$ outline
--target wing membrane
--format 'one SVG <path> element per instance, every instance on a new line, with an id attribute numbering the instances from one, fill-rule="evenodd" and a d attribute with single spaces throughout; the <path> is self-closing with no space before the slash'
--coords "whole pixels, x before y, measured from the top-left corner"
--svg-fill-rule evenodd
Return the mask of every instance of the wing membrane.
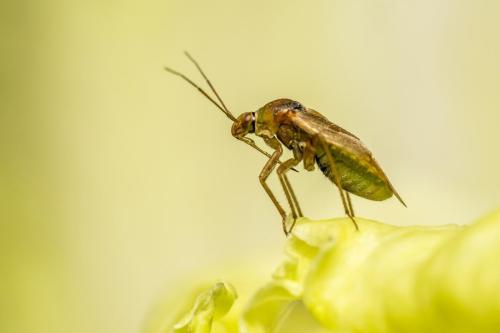
<path id="1" fill-rule="evenodd" d="M 313 137 L 317 137 L 326 142 L 330 147 L 333 155 L 344 155 L 362 164 L 372 173 L 386 182 L 394 194 L 405 207 L 406 205 L 391 183 L 383 170 L 374 158 L 372 154 L 366 146 L 361 141 L 358 137 L 337 125 L 332 123 L 325 117 L 313 109 L 308 109 L 302 112 L 297 112 L 290 118 L 295 126 L 301 129 Z"/>

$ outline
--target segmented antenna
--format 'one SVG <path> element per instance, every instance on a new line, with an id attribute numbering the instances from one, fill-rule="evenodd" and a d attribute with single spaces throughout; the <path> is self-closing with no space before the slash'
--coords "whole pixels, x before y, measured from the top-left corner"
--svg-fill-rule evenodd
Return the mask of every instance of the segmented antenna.
<path id="1" fill-rule="evenodd" d="M 164 66 L 164 69 L 172 74 L 180 77 L 190 84 L 194 87 L 202 94 L 208 99 L 218 108 L 224 113 L 234 122 L 236 119 L 221 106 L 207 93 L 200 87 L 190 79 L 188 77 L 181 73 L 168 67 Z"/>
<path id="2" fill-rule="evenodd" d="M 214 87 L 208 78 L 205 74 L 201 67 L 195 59 L 186 51 L 184 51 L 184 53 L 189 60 L 194 64 L 209 86 L 212 91 L 215 95 L 217 99 L 221 104 L 225 111 L 225 114 L 233 121 L 237 120 L 236 119 L 226 106 Z"/>
<path id="3" fill-rule="evenodd" d="M 219 109 L 230 119 L 234 122 L 236 121 L 236 117 L 231 113 L 224 103 L 214 87 L 196 60 L 186 51 L 184 51 L 185 56 L 194 64 L 207 83 L 211 90 L 214 94 L 219 102 L 218 103 L 204 90 L 198 85 L 185 75 L 175 70 L 168 67 L 164 66 L 164 69 L 168 72 L 172 74 L 180 77 L 194 87 L 203 95 L 210 101 Z M 239 139 L 249 145 L 261 153 L 270 158 L 271 158 L 271 155 L 256 145 L 252 140 L 248 139 L 249 140 Z M 292 168 L 292 170 L 297 172 L 296 168 Z M 279 161 L 280 165 L 283 162 Z"/>

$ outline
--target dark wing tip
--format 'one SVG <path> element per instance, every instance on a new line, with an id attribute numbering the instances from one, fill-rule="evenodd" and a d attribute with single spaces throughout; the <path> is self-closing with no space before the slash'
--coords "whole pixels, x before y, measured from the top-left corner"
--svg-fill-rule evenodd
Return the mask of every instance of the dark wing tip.
<path id="1" fill-rule="evenodd" d="M 392 190 L 397 199 L 398 199 L 405 208 L 407 208 L 407 206 L 403 199 L 401 197 L 398 193 L 392 186 L 391 184 L 391 186 Z"/>

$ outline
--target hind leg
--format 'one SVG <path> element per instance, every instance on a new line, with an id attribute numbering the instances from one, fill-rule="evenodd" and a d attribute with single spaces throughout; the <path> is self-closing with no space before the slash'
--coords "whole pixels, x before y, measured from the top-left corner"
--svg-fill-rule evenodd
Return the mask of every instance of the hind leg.
<path id="1" fill-rule="evenodd" d="M 318 137 L 321 145 L 324 151 L 327 156 L 330 166 L 331 171 L 335 178 L 336 184 L 339 190 L 339 192 L 346 215 L 350 218 L 354 225 L 356 230 L 360 230 L 354 218 L 354 214 L 352 210 L 352 204 L 349 197 L 347 192 L 343 189 L 340 176 L 337 167 L 327 143 L 320 137 Z"/>
<path id="2" fill-rule="evenodd" d="M 353 207 L 350 194 L 349 192 L 345 191 L 347 201 L 350 212 L 352 217 L 356 216 L 355 215 L 353 208 Z"/>

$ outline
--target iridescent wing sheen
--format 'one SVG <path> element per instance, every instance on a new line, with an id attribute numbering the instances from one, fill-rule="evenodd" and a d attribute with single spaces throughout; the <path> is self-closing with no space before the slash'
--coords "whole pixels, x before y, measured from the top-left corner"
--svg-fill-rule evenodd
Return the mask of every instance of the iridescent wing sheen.
<path id="1" fill-rule="evenodd" d="M 331 150 L 333 156 L 337 156 L 342 155 L 347 157 L 364 167 L 366 170 L 382 180 L 386 183 L 401 203 L 406 206 L 404 202 L 389 180 L 383 170 L 379 165 L 369 150 L 361 141 L 358 137 L 337 125 L 335 125 L 317 111 L 310 109 L 303 111 L 294 112 L 289 118 L 294 125 L 311 136 L 320 138 L 328 144 Z"/>

